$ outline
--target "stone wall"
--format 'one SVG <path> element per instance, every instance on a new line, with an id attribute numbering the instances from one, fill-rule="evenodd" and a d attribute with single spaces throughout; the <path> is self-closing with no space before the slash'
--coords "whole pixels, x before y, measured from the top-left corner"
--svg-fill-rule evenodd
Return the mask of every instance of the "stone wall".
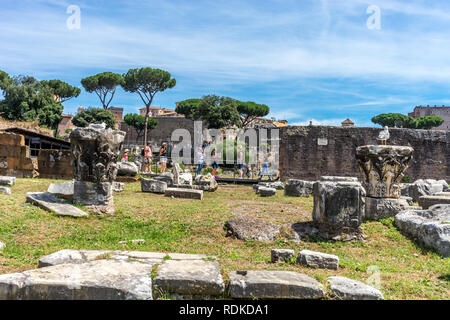
<path id="1" fill-rule="evenodd" d="M 356 162 L 355 153 L 357 147 L 369 144 L 378 144 L 377 138 L 381 128 L 311 126 L 303 127 L 296 127 L 292 126 L 280 129 L 280 171 L 281 179 L 295 178 L 309 180 L 315 180 L 324 175 L 351 176 L 362 178 Z M 405 175 L 415 180 L 420 178 L 443 179 L 450 181 L 450 131 L 427 130 L 395 129 L 390 129 L 391 138 L 389 139 L 388 144 L 414 147 L 413 158 Z"/>
<path id="2" fill-rule="evenodd" d="M 40 178 L 55 179 L 62 179 L 73 180 L 73 171 L 72 164 L 73 156 L 71 150 L 49 150 L 41 149 L 39 153 L 38 160 L 38 169 Z"/>
<path id="3" fill-rule="evenodd" d="M 21 178 L 26 177 L 32 177 L 36 176 L 37 163 L 36 159 L 30 158 L 29 146 L 25 146 L 25 139 L 23 135 L 5 132 L 0 132 L 0 175 L 13 176 Z"/>
<path id="4" fill-rule="evenodd" d="M 147 140 L 150 142 L 155 143 L 159 146 L 163 141 L 170 141 L 171 136 L 173 131 L 177 129 L 187 129 L 191 135 L 191 139 L 193 139 L 194 125 L 194 121 L 187 119 L 183 117 L 153 117 L 158 120 L 158 124 L 156 128 L 148 131 Z M 128 126 L 125 122 L 120 122 L 119 130 L 126 132 L 124 147 L 129 147 L 136 144 L 143 145 L 143 136 L 139 137 L 139 139 L 137 142 L 137 134 L 136 130 L 132 127 Z"/>

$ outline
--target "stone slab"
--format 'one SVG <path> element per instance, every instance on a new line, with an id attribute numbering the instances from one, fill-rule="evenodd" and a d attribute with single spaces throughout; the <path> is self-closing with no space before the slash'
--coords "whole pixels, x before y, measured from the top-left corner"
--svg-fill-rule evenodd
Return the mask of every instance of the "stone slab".
<path id="1" fill-rule="evenodd" d="M 297 260 L 298 263 L 312 268 L 329 269 L 337 270 L 339 265 L 339 260 L 338 256 L 324 253 L 307 250 L 302 250 L 299 254 Z"/>
<path id="2" fill-rule="evenodd" d="M 215 296 L 223 294 L 225 286 L 220 271 L 219 264 L 217 261 L 197 260 L 166 260 L 158 267 L 156 276 L 153 280 L 153 290 L 155 297 L 165 293 L 172 295 L 189 296 Z"/>
<path id="3" fill-rule="evenodd" d="M 225 228 L 227 231 L 227 236 L 232 236 L 238 239 L 243 240 L 247 240 L 251 239 L 253 240 L 266 242 L 267 241 L 272 241 L 279 235 L 280 231 L 280 226 L 269 223 L 264 221 L 264 220 L 247 215 L 242 215 L 231 218 L 225 224 Z"/>
<path id="4" fill-rule="evenodd" d="M 319 299 L 325 296 L 325 292 L 322 285 L 314 279 L 304 274 L 288 271 L 234 271 L 229 273 L 230 282 L 229 293 L 232 298 L 247 299 Z"/>
<path id="5" fill-rule="evenodd" d="M 327 279 L 329 284 L 331 293 L 338 299 L 347 300 L 383 300 L 384 298 L 382 293 L 377 289 L 367 285 L 361 282 L 347 278 L 338 276 L 334 276 Z"/>
<path id="6" fill-rule="evenodd" d="M 424 245 L 433 248 L 444 257 L 450 257 L 450 205 L 436 205 L 424 210 L 407 210 L 401 212 L 395 216 L 395 224 L 400 230 L 404 234 L 411 237 L 415 240 Z"/>
<path id="7" fill-rule="evenodd" d="M 167 188 L 165 191 L 164 195 L 167 197 L 181 198 L 202 200 L 203 198 L 203 191 L 201 190 L 188 189 L 180 188 Z"/>
<path id="8" fill-rule="evenodd" d="M 47 192 L 28 192 L 26 195 L 26 202 L 31 203 L 40 207 L 48 211 L 53 212 L 58 215 L 64 216 L 81 217 L 87 217 L 88 214 L 74 206 L 67 203 L 59 199 L 52 194 Z"/>
<path id="9" fill-rule="evenodd" d="M 420 205 L 423 209 L 427 209 L 432 206 L 439 204 L 450 204 L 450 197 L 446 196 L 430 195 L 432 196 L 421 196 L 419 199 L 419 207 Z"/>
<path id="10" fill-rule="evenodd" d="M 0 275 L 0 300 L 148 300 L 152 299 L 151 265 L 130 261 L 98 260 L 79 264 L 63 264 L 12 274 Z"/>
<path id="11" fill-rule="evenodd" d="M 74 263 L 83 263 L 100 259 L 127 260 L 129 259 L 136 260 L 146 263 L 162 263 L 165 258 L 168 258 L 172 260 L 191 260 L 216 259 L 215 257 L 201 254 L 190 254 L 170 253 L 135 251 L 124 251 L 116 250 L 118 251 L 104 250 L 79 250 L 65 249 L 40 258 L 38 266 L 39 268 L 61 264 Z"/>

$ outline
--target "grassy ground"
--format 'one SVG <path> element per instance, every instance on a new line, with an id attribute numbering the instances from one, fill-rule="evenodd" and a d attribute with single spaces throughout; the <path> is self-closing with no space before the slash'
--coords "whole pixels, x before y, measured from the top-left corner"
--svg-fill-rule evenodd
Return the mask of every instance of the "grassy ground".
<path id="1" fill-rule="evenodd" d="M 45 191 L 53 180 L 18 179 L 11 195 L 0 195 L 0 241 L 6 243 L 6 247 L 0 254 L 0 273 L 10 273 L 35 268 L 40 257 L 62 249 L 103 249 L 212 254 L 218 256 L 225 280 L 230 270 L 258 269 L 298 271 L 309 275 L 326 285 L 326 277 L 334 275 L 340 275 L 366 282 L 376 280 L 379 271 L 381 289 L 387 299 L 450 299 L 450 259 L 444 259 L 432 251 L 419 246 L 399 233 L 393 225 L 393 219 L 364 223 L 363 228 L 367 236 L 367 241 L 345 243 L 324 241 L 292 243 L 281 239 L 271 243 L 246 242 L 225 237 L 224 223 L 235 214 L 246 213 L 274 223 L 291 223 L 311 220 L 312 198 L 302 198 L 284 197 L 282 191 L 272 198 L 259 198 L 249 186 L 220 187 L 216 193 L 205 193 L 204 200 L 171 199 L 160 195 L 141 193 L 139 182 L 127 184 L 124 192 L 115 195 L 116 215 L 112 217 L 92 216 L 80 219 L 60 217 L 25 203 L 25 193 L 31 191 Z M 297 254 L 303 248 L 339 255 L 341 266 L 338 271 L 309 269 L 293 263 L 270 263 L 270 252 L 272 248 L 293 248 Z M 119 240 L 146 239 L 146 244 L 118 244 Z"/>

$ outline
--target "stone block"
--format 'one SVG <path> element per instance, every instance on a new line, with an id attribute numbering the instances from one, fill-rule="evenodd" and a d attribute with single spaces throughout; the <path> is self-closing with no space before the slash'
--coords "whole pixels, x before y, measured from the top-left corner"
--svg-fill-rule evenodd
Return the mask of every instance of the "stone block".
<path id="1" fill-rule="evenodd" d="M 358 228 L 361 224 L 365 209 L 365 191 L 359 182 L 337 182 L 319 181 L 314 184 L 313 192 L 314 198 L 313 221 L 318 224 L 324 224 L 336 229 L 340 229 L 345 227 Z"/>
<path id="2" fill-rule="evenodd" d="M 258 194 L 262 197 L 268 197 L 276 195 L 276 189 L 274 188 L 264 187 L 262 186 L 258 188 L 257 193 Z"/>
<path id="3" fill-rule="evenodd" d="M 401 211 L 409 208 L 410 206 L 407 199 L 402 198 L 398 199 L 392 198 L 377 198 L 365 197 L 365 213 L 364 218 L 368 220 L 377 220 L 386 218 L 393 217 Z"/>
<path id="4" fill-rule="evenodd" d="M 203 198 L 203 191 L 201 190 L 186 189 L 180 188 L 167 188 L 164 194 L 165 194 L 166 197 L 183 198 L 190 199 L 195 199 L 202 200 Z"/>
<path id="5" fill-rule="evenodd" d="M 322 285 L 314 279 L 304 274 L 288 271 L 234 271 L 229 274 L 230 280 L 229 293 L 232 298 L 245 299 L 318 299 L 324 297 L 325 293 Z"/>
<path id="6" fill-rule="evenodd" d="M 339 260 L 338 256 L 324 253 L 307 250 L 302 250 L 299 254 L 296 261 L 300 264 L 305 265 L 312 268 L 329 269 L 337 270 L 339 265 Z"/>
<path id="7" fill-rule="evenodd" d="M 3 186 L 13 186 L 16 182 L 16 177 L 8 176 L 0 176 L 0 185 Z"/>
<path id="8" fill-rule="evenodd" d="M 275 263 L 279 261 L 287 262 L 290 259 L 294 257 L 294 250 L 290 249 L 272 249 L 271 252 L 271 262 L 274 263 Z"/>
<path id="9" fill-rule="evenodd" d="M 157 296 L 164 293 L 183 296 L 217 296 L 222 294 L 225 286 L 220 271 L 219 264 L 217 261 L 197 260 L 173 260 L 169 259 L 164 261 L 158 268 L 156 272 L 156 276 L 153 280 L 153 294 Z"/>
<path id="10" fill-rule="evenodd" d="M 72 180 L 71 182 L 51 183 L 47 191 L 48 192 L 53 194 L 59 197 L 64 197 L 62 198 L 70 199 L 73 197 L 74 191 L 74 183 Z"/>
<path id="11" fill-rule="evenodd" d="M 288 196 L 309 197 L 313 192 L 313 186 L 315 182 L 313 181 L 308 181 L 293 179 L 289 179 L 286 185 L 285 186 L 284 193 L 287 197 Z"/>
<path id="12" fill-rule="evenodd" d="M 149 179 L 141 178 L 141 191 L 144 192 L 158 193 L 162 194 L 166 192 L 167 187 L 167 183 L 163 181 L 153 179 Z"/>
<path id="13" fill-rule="evenodd" d="M 162 181 L 166 183 L 168 187 L 170 187 L 174 185 L 174 175 L 170 172 L 165 172 L 153 178 L 154 179 L 160 181 Z"/>

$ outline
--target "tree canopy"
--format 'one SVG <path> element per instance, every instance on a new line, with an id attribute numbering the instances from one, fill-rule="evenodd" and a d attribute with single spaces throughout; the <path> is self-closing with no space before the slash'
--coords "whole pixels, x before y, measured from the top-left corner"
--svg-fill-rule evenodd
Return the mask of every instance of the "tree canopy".
<path id="1" fill-rule="evenodd" d="M 137 132 L 137 141 L 139 140 L 145 127 L 145 116 L 140 115 L 132 113 L 125 115 L 124 120 L 125 123 L 135 128 Z M 149 130 L 153 129 L 157 126 L 158 122 L 156 119 L 149 117 L 147 124 L 147 129 Z"/>
<path id="2" fill-rule="evenodd" d="M 242 126 L 244 127 L 248 125 L 258 117 L 263 117 L 270 113 L 270 108 L 266 105 L 262 104 L 258 104 L 254 102 L 250 101 L 246 102 L 237 101 L 237 109 L 241 117 Z"/>
<path id="3" fill-rule="evenodd" d="M 438 116 L 423 116 L 416 119 L 416 128 L 419 129 L 430 129 L 434 127 L 438 127 L 444 123 L 444 119 Z"/>
<path id="4" fill-rule="evenodd" d="M 61 103 L 65 102 L 75 97 L 78 97 L 81 92 L 79 88 L 71 86 L 71 85 L 63 81 L 56 79 L 54 80 L 48 80 L 41 81 L 41 83 L 49 87 L 52 91 L 55 96 L 58 97 Z"/>
<path id="5" fill-rule="evenodd" d="M 384 126 L 399 128 L 424 129 L 429 129 L 440 126 L 444 121 L 441 117 L 435 116 L 424 116 L 417 118 L 415 118 L 398 113 L 384 113 L 376 116 L 372 118 L 372 122 Z"/>
<path id="6" fill-rule="evenodd" d="M 122 85 L 123 89 L 128 92 L 137 93 L 140 97 L 146 107 L 144 130 L 144 145 L 147 141 L 147 125 L 149 117 L 150 107 L 156 94 L 164 91 L 167 89 L 173 88 L 176 84 L 176 80 L 172 78 L 169 72 L 159 69 L 155 69 L 148 67 L 145 68 L 131 69 L 123 75 L 124 81 Z"/>
<path id="7" fill-rule="evenodd" d="M 81 83 L 86 91 L 90 93 L 95 92 L 100 100 L 104 109 L 106 110 L 111 102 L 118 86 L 123 84 L 123 79 L 121 75 L 116 73 L 108 72 L 104 72 L 82 79 Z"/>
<path id="8" fill-rule="evenodd" d="M 185 115 L 185 117 L 194 120 L 205 120 L 209 128 L 221 128 L 233 126 L 243 127 L 249 124 L 258 117 L 266 116 L 270 110 L 268 106 L 249 101 L 247 102 L 243 102 L 227 97 L 220 97 L 213 95 L 203 96 L 203 99 L 189 99 L 179 102 L 179 103 L 175 110 L 177 113 Z"/>
<path id="9" fill-rule="evenodd" d="M 4 118 L 9 120 L 26 121 L 38 120 L 40 126 L 46 127 L 52 129 L 56 129 L 62 118 L 62 113 L 63 107 L 60 102 L 55 100 L 54 89 L 48 85 L 47 81 L 39 81 L 30 76 L 20 76 L 12 77 L 0 70 L 0 87 L 3 91 L 4 99 L 0 101 L 0 115 Z"/>
<path id="10" fill-rule="evenodd" d="M 201 117 L 198 111 L 198 108 L 202 99 L 194 98 L 193 99 L 189 99 L 179 102 L 177 106 L 176 107 L 175 112 L 179 114 L 183 114 L 186 118 L 193 120 L 196 120 Z"/>
<path id="11" fill-rule="evenodd" d="M 198 115 L 201 115 L 201 119 L 206 122 L 208 128 L 212 128 L 217 129 L 241 125 L 239 112 L 237 110 L 237 101 L 231 98 L 227 97 L 221 97 L 214 95 L 209 95 L 203 97 L 198 107 Z"/>
<path id="12" fill-rule="evenodd" d="M 74 117 L 72 121 L 73 124 L 78 127 L 86 127 L 90 124 L 96 124 L 105 123 L 107 128 L 114 128 L 116 122 L 114 115 L 110 110 L 107 110 L 100 108 L 91 107 L 77 113 Z"/>

